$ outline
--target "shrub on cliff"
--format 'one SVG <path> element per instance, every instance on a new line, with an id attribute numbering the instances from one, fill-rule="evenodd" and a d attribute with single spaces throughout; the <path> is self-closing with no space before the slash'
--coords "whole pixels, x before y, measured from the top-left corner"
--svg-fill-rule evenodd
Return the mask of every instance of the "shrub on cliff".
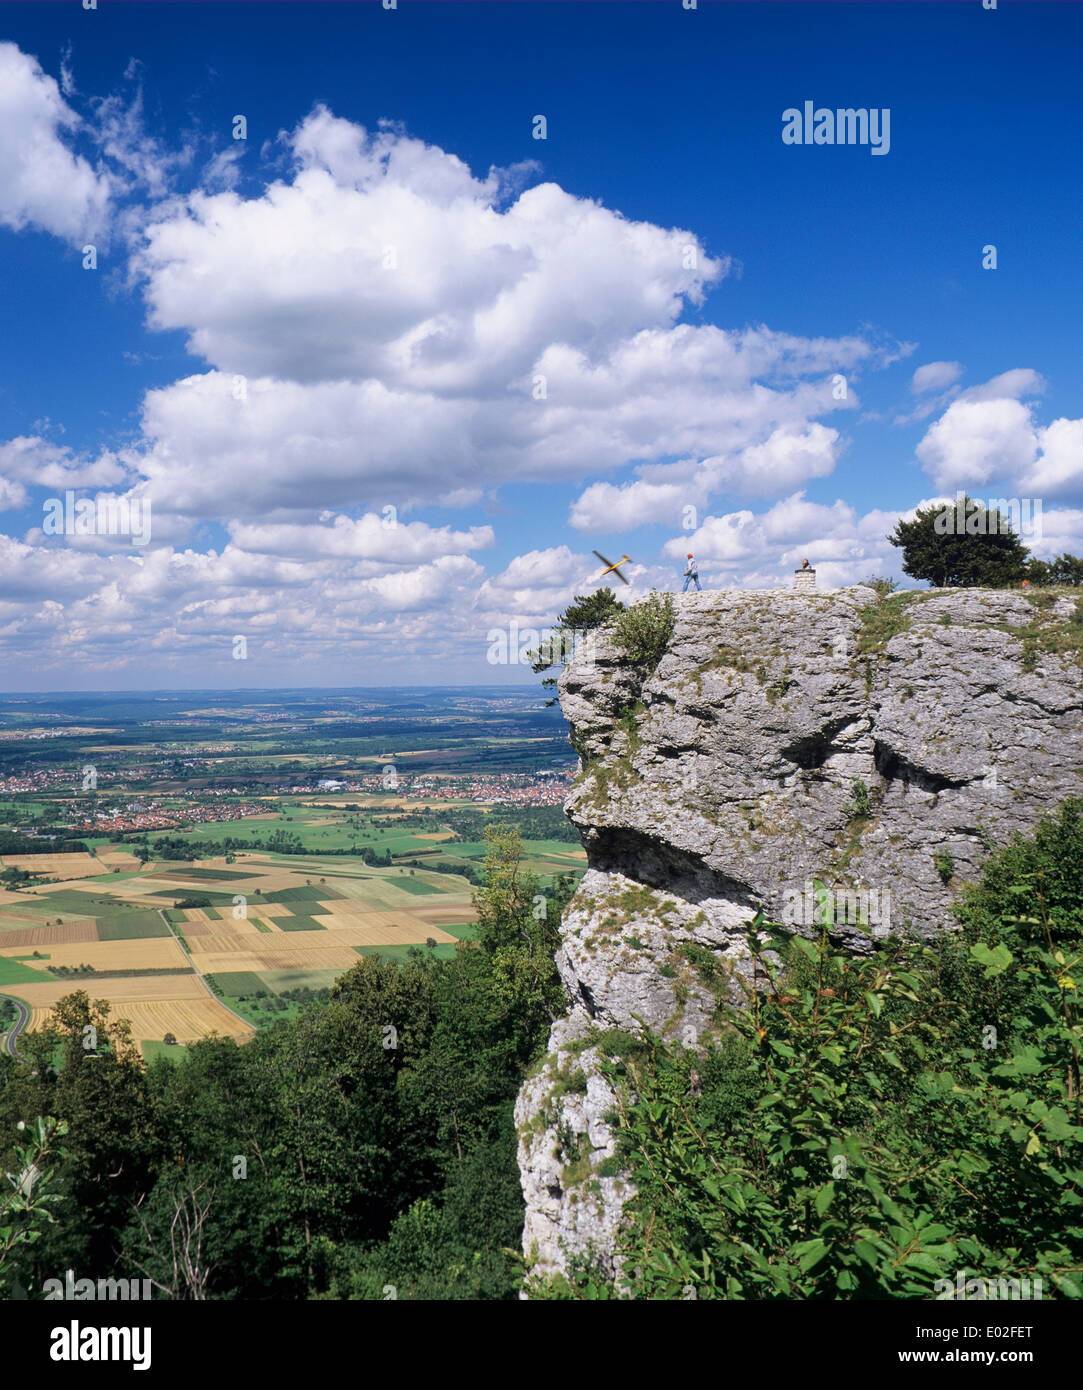
<path id="1" fill-rule="evenodd" d="M 673 633 L 675 620 L 673 594 L 652 593 L 646 600 L 626 609 L 618 616 L 614 634 L 615 641 L 622 649 L 630 662 L 647 674 L 655 669 L 665 652 Z"/>

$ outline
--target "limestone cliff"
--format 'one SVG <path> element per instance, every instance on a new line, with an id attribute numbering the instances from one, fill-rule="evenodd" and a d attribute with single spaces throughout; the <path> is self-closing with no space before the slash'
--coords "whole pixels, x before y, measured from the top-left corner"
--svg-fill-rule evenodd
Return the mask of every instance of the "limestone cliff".
<path id="1" fill-rule="evenodd" d="M 566 812 L 581 831 L 590 866 L 564 918 L 558 963 L 568 996 L 568 1012 L 552 1028 L 548 1058 L 518 1097 L 519 1158 L 527 1209 L 523 1247 L 541 1275 L 564 1268 L 570 1253 L 590 1251 L 610 1268 L 628 1184 L 619 1172 L 606 1119 L 613 1099 L 594 1067 L 590 1039 L 597 1030 L 649 1028 L 696 1046 L 706 1041 L 713 1003 L 677 948 L 692 940 L 740 964 L 742 929 L 761 906 L 770 917 L 808 927 L 806 885 L 819 878 L 852 910 L 838 932 L 857 950 L 888 930 L 931 934 L 952 926 L 951 903 L 989 851 L 1083 788 L 1083 630 L 1074 598 L 983 590 L 914 592 L 879 602 L 870 588 L 856 587 L 829 594 L 786 591 L 706 593 L 678 597 L 675 631 L 659 666 L 643 681 L 604 631 L 582 647 L 560 680 L 561 704 L 582 763 Z"/>

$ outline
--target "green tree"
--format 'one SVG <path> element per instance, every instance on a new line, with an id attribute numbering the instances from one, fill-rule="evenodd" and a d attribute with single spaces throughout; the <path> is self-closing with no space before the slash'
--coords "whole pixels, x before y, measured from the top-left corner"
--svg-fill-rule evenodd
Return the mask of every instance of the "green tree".
<path id="1" fill-rule="evenodd" d="M 531 1031 L 552 1022 L 562 1008 L 564 997 L 554 957 L 560 942 L 558 911 L 551 911 L 547 895 L 540 893 L 538 878 L 523 867 L 524 849 L 518 828 L 500 824 L 485 829 L 487 849 L 483 865 L 483 885 L 472 897 L 477 915 L 477 944 L 491 957 L 494 988 L 518 1019 Z"/>
<path id="2" fill-rule="evenodd" d="M 1028 562 L 1027 577 L 1034 586 L 1061 586 L 1078 587 L 1083 586 L 1083 558 L 1065 553 L 1051 561 L 1047 562 L 1032 558 Z"/>
<path id="3" fill-rule="evenodd" d="M 538 649 L 528 654 L 534 672 L 539 674 L 566 663 L 572 654 L 580 634 L 592 631 L 611 623 L 624 611 L 624 607 L 609 588 L 602 588 L 588 595 L 577 595 L 558 619 L 550 636 L 544 639 Z M 543 679 L 542 687 L 555 688 L 558 678 L 551 676 Z M 557 701 L 554 697 L 546 703 L 552 705 Z"/>
<path id="4" fill-rule="evenodd" d="M 987 510 L 980 501 L 964 497 L 960 508 L 954 504 L 934 505 L 919 509 L 911 521 L 900 520 L 888 538 L 891 544 L 902 549 L 904 573 L 938 587 L 1007 587 L 1018 584 L 1027 577 L 1028 551 L 1017 534 L 1010 530 L 1010 518 L 995 510 Z M 959 517 L 963 518 L 964 530 L 958 531 Z"/>

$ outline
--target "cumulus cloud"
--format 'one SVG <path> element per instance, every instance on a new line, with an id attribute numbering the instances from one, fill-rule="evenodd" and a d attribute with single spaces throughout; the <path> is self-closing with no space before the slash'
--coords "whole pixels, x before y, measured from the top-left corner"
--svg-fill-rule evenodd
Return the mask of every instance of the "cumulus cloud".
<path id="1" fill-rule="evenodd" d="M 684 463 L 644 470 L 650 477 L 621 485 L 594 483 L 573 503 L 568 521 L 574 528 L 585 531 L 609 531 L 634 528 L 644 524 L 673 523 L 694 515 L 716 493 L 725 491 L 751 495 L 773 495 L 815 477 L 827 476 L 835 467 L 841 444 L 839 432 L 814 422 L 798 432 L 792 428 L 775 428 L 764 441 L 727 455 L 710 457 L 691 465 Z"/>
<path id="2" fill-rule="evenodd" d="M 1032 495 L 1062 496 L 1083 489 L 1083 420 L 1059 419 L 1044 427 L 1035 420 L 1036 403 L 1031 398 L 1042 394 L 1047 384 L 1033 369 L 1021 368 L 1005 372 L 985 383 L 961 392 L 937 421 L 929 428 L 915 452 L 939 488 L 979 490 L 992 481 Z"/>
<path id="3" fill-rule="evenodd" d="M 459 158 L 387 124 L 372 132 L 319 107 L 282 139 L 293 168 L 255 197 L 201 190 L 162 205 L 133 256 L 153 328 L 181 330 L 211 369 L 148 394 L 143 413 L 148 469 L 168 506 L 196 514 L 254 515 L 250 462 L 260 460 L 260 511 L 320 505 L 407 503 L 436 494 L 450 503 L 506 481 L 570 478 L 639 464 L 644 482 L 668 484 L 646 474 L 678 456 L 708 461 L 701 486 L 790 487 L 831 468 L 839 440 L 811 417 L 855 404 L 833 400 L 831 375 L 885 362 L 894 350 L 859 336 L 805 339 L 759 326 L 737 332 L 676 322 L 687 305 L 696 305 L 729 272 L 728 258 L 710 256 L 692 232 L 640 222 L 546 182 L 521 190 L 525 168 L 476 176 Z M 583 525 L 593 525 L 589 499 L 575 513 Z M 245 408 L 237 409 L 236 382 L 244 378 Z"/>
<path id="4" fill-rule="evenodd" d="M 36 436 L 18 436 L 0 443 L 0 474 L 23 483 L 57 489 L 91 487 L 109 487 L 128 480 L 136 467 L 135 456 L 128 456 L 127 464 L 121 455 L 107 450 L 92 458 Z"/>
<path id="5" fill-rule="evenodd" d="M 830 505 L 810 502 L 800 490 L 760 514 L 747 509 L 706 518 L 694 532 L 667 541 L 662 551 L 677 564 L 691 550 L 696 556 L 702 572 L 715 585 L 760 588 L 790 584 L 793 571 L 807 557 L 818 570 L 818 581 L 826 587 L 856 582 L 871 572 L 888 573 L 898 569 L 898 554 L 885 539 L 901 513 L 873 510 L 861 516 L 841 498 Z"/>
<path id="6" fill-rule="evenodd" d="M 400 523 L 394 515 L 382 516 L 369 513 L 355 520 L 340 514 L 319 525 L 235 523 L 230 527 L 232 541 L 248 552 L 288 554 L 294 556 L 335 557 L 370 560 L 399 565 L 456 554 L 492 545 L 495 539 L 490 526 L 471 527 L 466 531 L 455 531 L 447 526 L 436 528 L 420 522 Z"/>
<path id="7" fill-rule="evenodd" d="M 110 176 L 71 150 L 71 139 L 84 123 L 64 99 L 55 79 L 44 72 L 38 61 L 8 41 L 0 43 L 0 128 L 4 132 L 0 147 L 0 222 L 17 231 L 32 225 L 74 243 L 102 231 L 111 193 Z M 64 80 L 70 90 L 70 76 Z"/>

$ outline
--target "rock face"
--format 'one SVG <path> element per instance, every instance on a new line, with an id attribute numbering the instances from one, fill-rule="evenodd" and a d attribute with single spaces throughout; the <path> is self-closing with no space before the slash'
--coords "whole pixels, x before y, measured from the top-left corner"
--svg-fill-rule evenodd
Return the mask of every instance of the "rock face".
<path id="1" fill-rule="evenodd" d="M 610 1272 L 628 1181 L 620 1175 L 606 1118 L 615 1101 L 597 1070 L 591 1040 L 600 1030 L 653 1031 L 697 1047 L 707 1040 L 714 1005 L 679 947 L 692 941 L 741 966 L 744 930 L 757 911 L 813 932 L 814 878 L 834 893 L 836 934 L 858 951 L 889 930 L 931 935 L 952 925 L 951 904 L 965 880 L 976 878 L 985 853 L 1083 789 L 1083 629 L 1074 599 L 985 590 L 911 592 L 882 602 L 861 586 L 829 594 L 786 591 L 698 593 L 677 597 L 675 632 L 658 667 L 644 682 L 604 631 L 580 650 L 561 678 L 561 704 L 580 755 L 580 776 L 565 809 L 582 834 L 590 866 L 564 918 L 558 962 L 570 1009 L 552 1028 L 548 1058 L 518 1099 L 519 1159 L 527 1209 L 523 1249 L 543 1277 L 584 1256 Z"/>

